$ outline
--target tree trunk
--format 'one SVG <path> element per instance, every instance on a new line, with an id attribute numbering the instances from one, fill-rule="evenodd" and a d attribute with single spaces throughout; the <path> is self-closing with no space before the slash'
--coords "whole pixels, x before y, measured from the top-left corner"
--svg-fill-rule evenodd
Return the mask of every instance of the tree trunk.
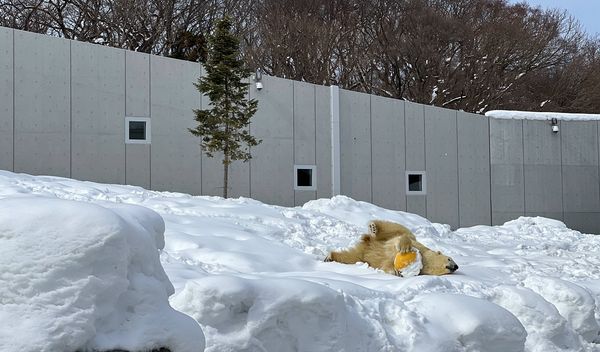
<path id="1" fill-rule="evenodd" d="M 228 174 L 229 160 L 229 156 L 227 151 L 225 151 L 224 162 L 223 160 L 224 172 L 223 186 L 224 184 L 223 191 L 223 198 L 228 198 Z"/>

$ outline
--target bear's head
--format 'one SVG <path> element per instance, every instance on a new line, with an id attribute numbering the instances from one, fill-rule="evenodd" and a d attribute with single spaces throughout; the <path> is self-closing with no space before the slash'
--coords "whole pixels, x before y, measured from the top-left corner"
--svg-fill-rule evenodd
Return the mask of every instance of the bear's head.
<path id="1" fill-rule="evenodd" d="M 424 250 L 420 249 L 422 258 L 422 262 L 423 266 L 420 272 L 420 275 L 441 275 L 450 274 L 457 270 L 458 266 L 450 257 L 446 256 L 440 252 L 431 250 L 427 248 Z"/>

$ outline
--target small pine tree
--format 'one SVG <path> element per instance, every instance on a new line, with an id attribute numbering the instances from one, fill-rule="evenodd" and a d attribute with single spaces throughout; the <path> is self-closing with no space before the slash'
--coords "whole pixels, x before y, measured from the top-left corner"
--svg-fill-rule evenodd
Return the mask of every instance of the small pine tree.
<path id="1" fill-rule="evenodd" d="M 261 142 L 249 134 L 248 127 L 251 118 L 257 110 L 258 103 L 255 99 L 249 100 L 245 97 L 248 90 L 248 83 L 244 83 L 243 79 L 250 76 L 251 71 L 244 67 L 244 63 L 240 58 L 239 41 L 231 32 L 232 22 L 227 16 L 217 23 L 215 31 L 209 39 L 208 59 L 204 66 L 207 75 L 200 78 L 195 85 L 198 90 L 209 97 L 212 107 L 204 110 L 194 110 L 197 127 L 188 130 L 193 134 L 201 138 L 201 147 L 208 157 L 214 157 L 214 152 L 223 152 L 224 177 L 223 182 L 223 197 L 227 199 L 228 181 L 228 169 L 231 162 L 235 160 L 242 160 L 246 162 L 251 159 L 249 148 L 257 145 Z"/>

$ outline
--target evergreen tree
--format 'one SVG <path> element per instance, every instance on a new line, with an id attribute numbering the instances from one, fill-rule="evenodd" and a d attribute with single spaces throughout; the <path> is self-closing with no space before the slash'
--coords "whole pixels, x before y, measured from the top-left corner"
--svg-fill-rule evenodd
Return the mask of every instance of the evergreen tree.
<path id="1" fill-rule="evenodd" d="M 254 99 L 248 100 L 246 96 L 248 89 L 248 83 L 244 83 L 243 79 L 250 76 L 251 71 L 244 67 L 244 63 L 240 58 L 239 41 L 231 32 L 232 23 L 230 18 L 225 17 L 217 23 L 214 33 L 209 39 L 208 59 L 204 66 L 207 75 L 200 78 L 195 85 L 198 90 L 209 97 L 212 107 L 204 110 L 194 110 L 197 127 L 188 130 L 193 134 L 201 138 L 201 147 L 208 157 L 214 157 L 214 152 L 223 152 L 224 177 L 223 182 L 223 197 L 227 199 L 228 181 L 228 169 L 231 162 L 237 160 L 242 160 L 246 162 L 251 159 L 249 148 L 257 145 L 261 142 L 250 135 L 248 128 L 251 118 L 257 110 L 258 102 Z"/>

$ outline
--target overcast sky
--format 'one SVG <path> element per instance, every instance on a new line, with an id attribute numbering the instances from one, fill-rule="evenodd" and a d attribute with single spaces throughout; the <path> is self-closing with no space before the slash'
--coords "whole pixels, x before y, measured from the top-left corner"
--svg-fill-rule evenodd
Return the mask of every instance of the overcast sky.
<path id="1" fill-rule="evenodd" d="M 600 0 L 511 0 L 511 2 L 515 3 L 524 1 L 534 6 L 540 6 L 543 8 L 557 8 L 566 10 L 581 23 L 585 31 L 593 35 L 600 35 Z"/>

